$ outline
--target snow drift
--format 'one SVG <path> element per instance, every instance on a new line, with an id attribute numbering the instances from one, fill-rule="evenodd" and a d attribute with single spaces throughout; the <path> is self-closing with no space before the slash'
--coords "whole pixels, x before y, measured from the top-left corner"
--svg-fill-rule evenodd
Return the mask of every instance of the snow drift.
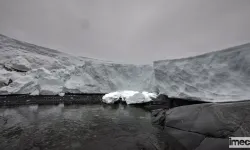
<path id="1" fill-rule="evenodd" d="M 149 65 L 116 64 L 111 62 L 97 60 L 88 58 L 72 56 L 58 51 L 38 46 L 23 42 L 1 35 L 0 36 L 0 95 L 16 94 L 47 95 L 56 95 L 62 93 L 107 93 L 118 90 L 144 90 L 151 91 L 152 85 L 154 81 L 153 72 L 153 67 Z"/>
<path id="2" fill-rule="evenodd" d="M 221 51 L 214 52 L 194 57 L 172 60 L 154 61 L 155 78 L 155 82 L 160 92 L 166 94 L 170 97 L 175 97 L 180 98 L 206 101 L 217 102 L 226 101 L 230 101 L 249 100 L 250 98 L 250 44 L 247 44 L 235 47 L 234 47 Z"/>

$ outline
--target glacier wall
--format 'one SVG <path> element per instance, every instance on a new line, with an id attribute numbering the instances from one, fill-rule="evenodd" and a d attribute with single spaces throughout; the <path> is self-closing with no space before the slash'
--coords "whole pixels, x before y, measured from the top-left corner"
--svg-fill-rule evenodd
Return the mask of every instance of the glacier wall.
<path id="1" fill-rule="evenodd" d="M 185 98 L 196 100 L 210 101 L 214 102 L 219 101 L 227 101 L 250 100 L 250 44 L 247 44 L 235 47 L 234 47 L 220 51 L 205 54 L 199 56 L 181 59 L 154 61 L 155 79 L 155 83 L 160 92 L 166 94 L 170 97 Z"/>
<path id="2" fill-rule="evenodd" d="M 144 90 L 151 91 L 154 80 L 154 71 L 152 65 L 143 65 L 121 64 L 82 57 L 76 57 L 54 50 L 15 40 L 3 35 L 0 35 L 0 95 L 16 94 L 47 95 L 55 95 L 61 93 L 106 93 L 119 90 L 131 90 L 142 91 Z"/>
<path id="3" fill-rule="evenodd" d="M 77 57 L 54 50 L 15 40 L 0 34 L 0 95 L 16 94 L 47 95 L 56 95 L 62 93 L 107 93 L 122 90 L 145 91 L 153 92 L 155 89 L 159 89 L 160 93 L 166 94 L 171 97 L 198 100 L 216 102 L 227 101 L 250 100 L 250 44 L 247 44 L 198 56 L 180 59 L 155 61 L 152 65 L 143 65 L 121 64 L 82 57 Z"/>

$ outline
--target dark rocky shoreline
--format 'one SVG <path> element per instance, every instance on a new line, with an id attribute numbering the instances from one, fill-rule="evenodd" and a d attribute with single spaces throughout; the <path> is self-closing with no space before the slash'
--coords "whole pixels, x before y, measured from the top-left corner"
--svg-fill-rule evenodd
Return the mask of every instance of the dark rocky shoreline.
<path id="1" fill-rule="evenodd" d="M 193 105 L 177 107 L 172 109 L 157 109 L 152 112 L 152 123 L 154 124 L 162 130 L 162 132 L 160 132 L 161 136 L 164 141 L 164 148 L 170 150 L 211 150 L 209 149 L 218 150 L 224 150 L 229 149 L 229 137 L 250 137 L 250 101 L 245 101 L 243 102 L 221 103 L 209 103 Z"/>
<path id="2" fill-rule="evenodd" d="M 35 95 L 37 96 L 21 94 L 5 95 L 0 95 L 0 106 L 12 106 L 37 104 L 38 105 L 56 105 L 62 103 L 66 105 L 81 104 L 81 105 L 88 104 L 101 104 L 102 102 L 102 97 L 106 94 L 104 93 L 88 93 L 84 94 L 65 94 L 64 96 L 54 95 Z M 135 104 L 132 106 L 141 107 L 150 111 L 157 109 L 163 108 L 168 109 L 181 106 L 197 104 L 206 103 L 206 102 L 190 100 L 189 99 L 171 98 L 170 98 L 165 95 L 161 94 L 155 99 L 151 102 L 140 104 Z M 124 104 L 126 104 L 120 101 L 119 100 L 116 104 L 120 103 Z"/>
<path id="3" fill-rule="evenodd" d="M 65 94 L 65 96 L 51 95 L 40 95 L 36 96 L 26 95 L 1 95 L 0 98 L 0 106 L 9 106 L 28 105 L 32 104 L 45 105 L 56 105 L 62 103 L 66 104 L 64 105 L 79 104 L 101 104 L 102 95 L 103 96 L 104 94 L 100 93 L 102 94 L 96 93 L 98 94 L 92 93 L 94 94 Z"/>

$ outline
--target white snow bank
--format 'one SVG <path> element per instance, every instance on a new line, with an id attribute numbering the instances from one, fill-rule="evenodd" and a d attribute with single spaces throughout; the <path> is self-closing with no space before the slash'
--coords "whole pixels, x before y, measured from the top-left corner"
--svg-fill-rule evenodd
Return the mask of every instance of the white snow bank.
<path id="1" fill-rule="evenodd" d="M 64 84 L 63 79 L 62 79 L 55 74 L 52 73 L 48 70 L 44 68 L 39 68 L 37 69 L 33 69 L 25 73 L 21 73 L 13 71 L 0 70 L 0 95 L 17 94 L 21 94 L 40 95 L 56 95 L 62 92 Z"/>
<path id="2" fill-rule="evenodd" d="M 23 76 L 19 78 L 18 79 L 13 81 L 9 86 L 7 86 L 0 88 L 0 94 L 19 94 L 26 93 L 30 91 L 34 91 L 35 89 L 36 82 L 35 82 L 31 76 Z"/>
<path id="3" fill-rule="evenodd" d="M 117 91 L 115 92 L 109 93 L 104 95 L 102 99 L 103 102 L 105 103 L 112 104 L 121 99 L 123 101 L 124 101 L 128 104 L 133 104 L 144 103 L 152 101 L 152 98 L 156 98 L 158 96 L 154 93 L 145 92 L 145 91 L 141 93 L 137 91 Z"/>
<path id="4" fill-rule="evenodd" d="M 52 72 L 44 68 L 40 68 L 38 69 L 34 69 L 29 72 L 28 72 L 33 78 L 33 79 L 37 81 L 37 90 L 30 94 L 33 95 L 56 95 L 62 92 L 64 83 L 61 78 L 51 73 Z"/>
<path id="5" fill-rule="evenodd" d="M 38 46 L 10 38 L 0 34 L 0 88 L 4 88 L 0 91 L 0 95 L 19 94 L 44 95 L 57 95 L 60 93 L 75 93 L 79 94 L 90 93 L 106 93 L 121 90 L 128 89 L 136 91 L 151 90 L 151 86 L 154 85 L 153 78 L 154 76 L 153 65 L 148 65 L 119 64 L 88 58 L 72 56 L 58 51 Z M 20 81 L 18 87 L 12 87 L 11 81 L 22 80 L 23 76 L 28 76 L 32 78 L 33 83 L 27 86 L 26 82 Z M 16 88 L 12 90 L 9 88 Z M 18 90 L 24 88 L 24 90 Z"/>
<path id="6" fill-rule="evenodd" d="M 52 77 L 40 78 L 38 83 L 39 83 L 40 96 L 41 95 L 56 95 L 62 92 L 64 83 L 59 79 L 55 77 L 51 76 Z"/>
<path id="7" fill-rule="evenodd" d="M 31 66 L 29 62 L 25 58 L 21 56 L 18 56 L 14 58 L 8 62 L 5 63 L 5 67 L 11 69 L 11 70 L 14 69 L 19 71 L 23 71 L 25 72 L 30 70 L 31 68 Z"/>
<path id="8" fill-rule="evenodd" d="M 64 90 L 69 92 L 72 93 L 85 93 L 85 91 L 89 91 L 89 93 L 96 93 L 100 92 L 100 88 L 94 85 L 98 85 L 98 84 L 92 77 L 85 73 L 80 73 L 82 74 L 77 76 L 75 75 L 71 75 L 70 79 L 67 80 L 64 86 Z"/>

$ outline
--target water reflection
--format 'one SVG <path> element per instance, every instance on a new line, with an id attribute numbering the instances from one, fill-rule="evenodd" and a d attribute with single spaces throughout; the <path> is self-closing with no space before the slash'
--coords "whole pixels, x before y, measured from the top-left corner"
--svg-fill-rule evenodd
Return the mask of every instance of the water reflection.
<path id="1" fill-rule="evenodd" d="M 92 105 L 90 106 L 86 105 L 82 106 L 78 105 L 64 106 L 65 105 L 53 106 L 25 106 L 13 108 L 0 108 L 0 149 L 3 150 L 7 149 L 8 150 L 17 149 L 21 150 L 28 149 L 37 150 L 56 149 L 60 150 L 77 149 L 96 150 L 94 149 L 107 150 L 112 149 L 116 150 L 129 149 L 159 149 L 157 138 L 157 134 L 158 130 L 151 125 L 150 113 L 138 108 L 128 106 L 114 105 L 116 106 L 102 105 Z"/>

